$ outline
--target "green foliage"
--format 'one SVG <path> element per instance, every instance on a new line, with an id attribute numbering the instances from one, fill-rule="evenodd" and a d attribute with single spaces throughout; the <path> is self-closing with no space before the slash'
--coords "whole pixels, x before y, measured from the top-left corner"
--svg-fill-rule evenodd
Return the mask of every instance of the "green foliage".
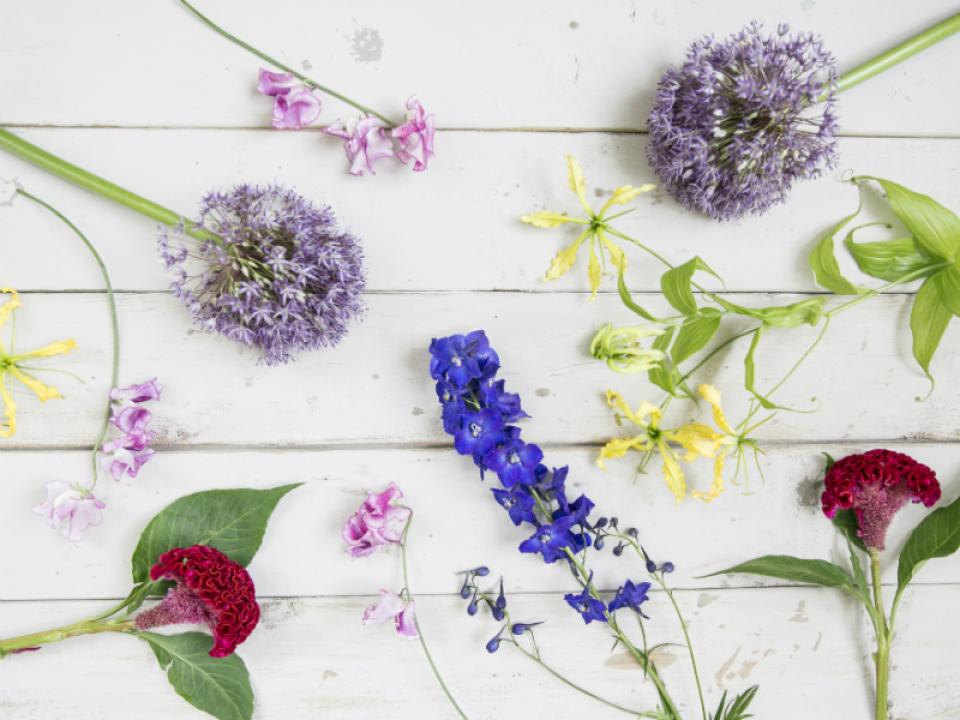
<path id="1" fill-rule="evenodd" d="M 150 645 L 160 665 L 167 673 L 168 680 L 178 694 L 195 707 L 221 720 L 250 720 L 253 712 L 253 694 L 247 669 L 242 659 L 235 654 L 222 659 L 208 656 L 213 642 L 209 635 L 197 632 L 169 635 L 142 632 L 137 635 Z"/>
<path id="2" fill-rule="evenodd" d="M 863 273 L 872 277 L 894 283 L 908 274 L 921 273 L 924 269 L 935 265 L 936 261 L 924 252 L 911 236 L 882 241 L 857 243 L 853 239 L 851 230 L 845 241 L 845 246 Z"/>
<path id="3" fill-rule="evenodd" d="M 832 521 L 834 525 L 849 542 L 864 552 L 867 552 L 867 548 L 858 534 L 859 526 L 854 510 L 846 509 L 838 511 Z"/>
<path id="4" fill-rule="evenodd" d="M 698 307 L 692 291 L 692 278 L 694 273 L 699 270 L 709 273 L 718 279 L 720 278 L 701 258 L 695 257 L 681 265 L 668 270 L 661 276 L 661 287 L 663 295 L 672 306 L 684 315 L 692 315 L 697 313 Z"/>
<path id="5" fill-rule="evenodd" d="M 911 311 L 910 324 L 913 339 L 912 346 L 914 357 L 932 384 L 934 379 L 929 367 L 944 333 L 952 318 L 952 313 L 941 301 L 935 277 L 925 281 L 917 294 Z"/>
<path id="6" fill-rule="evenodd" d="M 659 322 L 659 320 L 634 301 L 629 290 L 626 285 L 624 275 L 625 263 L 620 266 L 618 277 L 618 293 L 621 300 L 626 307 L 643 318 L 651 322 Z"/>
<path id="7" fill-rule="evenodd" d="M 842 275 L 834 251 L 834 244 L 835 236 L 855 217 L 859 214 L 862 206 L 861 201 L 855 212 L 845 217 L 827 232 L 810 253 L 808 260 L 818 285 L 839 295 L 854 295 L 862 293 L 863 289 L 853 284 Z"/>
<path id="8" fill-rule="evenodd" d="M 671 357 L 674 364 L 678 365 L 691 356 L 705 347 L 716 334 L 721 324 L 721 314 L 713 308 L 702 308 L 698 313 L 688 316 L 681 325 L 675 341 L 671 350 Z"/>
<path id="9" fill-rule="evenodd" d="M 834 587 L 856 593 L 856 583 L 848 572 L 835 564 L 823 560 L 807 559 L 784 555 L 767 555 L 750 560 L 706 576 L 710 577 L 722 574 L 744 573 L 758 575 L 829 587 Z"/>
<path id="10" fill-rule="evenodd" d="M 909 537 L 900 555 L 898 573 L 898 580 L 900 592 L 911 581 L 919 569 L 930 559 L 946 557 L 957 551 L 960 546 L 960 497 L 949 505 L 939 508 L 928 515 L 918 524 Z"/>
<path id="11" fill-rule="evenodd" d="M 753 700 L 758 690 L 758 686 L 752 686 L 742 693 L 738 695 L 727 706 L 727 691 L 725 690 L 720 700 L 718 707 L 710 720 L 745 720 L 754 716 L 746 712 L 750 704 Z"/>

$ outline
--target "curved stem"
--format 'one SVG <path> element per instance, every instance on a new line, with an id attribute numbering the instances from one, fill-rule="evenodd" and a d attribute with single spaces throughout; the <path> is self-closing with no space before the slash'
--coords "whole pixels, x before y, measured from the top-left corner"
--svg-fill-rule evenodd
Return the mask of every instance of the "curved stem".
<path id="1" fill-rule="evenodd" d="M 704 720 L 708 720 L 707 710 L 706 710 L 701 680 L 692 643 L 684 617 L 676 601 L 672 591 L 663 580 L 662 574 L 656 576 L 659 585 L 664 591 L 669 599 L 677 617 L 686 643 L 700 703 L 702 716 Z"/>
<path id="2" fill-rule="evenodd" d="M 186 0 L 180 0 L 181 4 L 203 23 L 223 37 L 268 63 L 293 76 L 310 86 L 342 101 L 366 114 L 375 116 L 392 128 L 397 125 L 387 117 L 370 108 L 359 103 L 319 83 L 252 46 L 217 25 Z"/>
<path id="3" fill-rule="evenodd" d="M 841 92 L 855 86 L 909 58 L 931 46 L 960 31 L 960 13 L 957 13 L 860 65 L 842 74 L 837 82 L 836 89 Z"/>
<path id="4" fill-rule="evenodd" d="M 112 340 L 112 363 L 110 389 L 118 387 L 119 367 L 119 329 L 116 303 L 113 286 L 106 266 L 102 258 L 96 249 L 86 236 L 67 218 L 63 214 L 43 200 L 19 187 L 17 193 L 36 203 L 53 214 L 69 227 L 80 239 L 92 255 L 99 268 L 107 292 L 110 312 Z M 112 405 L 108 391 L 107 404 L 100 430 L 91 452 L 92 474 L 92 484 L 90 490 L 95 487 L 98 479 L 98 469 L 97 456 L 108 431 Z"/>
<path id="5" fill-rule="evenodd" d="M 876 720 L 888 720 L 888 689 L 890 650 L 890 632 L 887 623 L 883 601 L 879 552 L 874 549 L 870 549 L 871 573 L 874 601 L 879 627 L 877 635 L 877 650 L 875 655 L 876 681 Z"/>
<path id="6" fill-rule="evenodd" d="M 897 286 L 911 281 L 946 267 L 950 265 L 950 262 L 942 262 L 911 271 L 893 281 L 889 282 L 878 288 L 868 290 L 855 298 L 830 310 L 824 314 L 828 317 L 832 317 L 853 307 L 868 299 L 875 297 Z"/>
<path id="7" fill-rule="evenodd" d="M 679 384 L 687 380 L 692 374 L 698 370 L 717 354 L 737 340 L 752 334 L 756 331 L 756 328 L 751 328 L 727 339 L 707 353 L 693 368 L 683 374 L 677 384 Z"/>
<path id="8" fill-rule="evenodd" d="M 43 645 L 61 641 L 70 638 L 82 635 L 109 632 L 127 632 L 134 628 L 134 623 L 130 621 L 117 621 L 105 623 L 88 620 L 84 620 L 70 625 L 6 639 L 0 641 L 0 658 L 16 653 L 38 649 Z"/>
<path id="9" fill-rule="evenodd" d="M 447 698 L 460 717 L 464 720 L 468 720 L 467 716 L 458 704 L 442 677 L 431 654 L 418 620 L 418 614 L 414 610 L 414 624 L 416 628 L 420 644 L 433 673 Z M 407 556 L 407 538 L 413 517 L 413 511 L 408 506 L 410 513 L 402 534 L 400 545 L 401 549 L 402 569 L 404 588 L 408 599 L 412 599 L 409 582 Z"/>
<path id="10" fill-rule="evenodd" d="M 822 328 L 812 343 L 780 381 L 769 390 L 764 396 L 768 398 L 783 386 L 794 373 L 819 345 L 828 330 L 830 319 L 827 315 L 824 320 Z"/>
<path id="11" fill-rule="evenodd" d="M 123 205 L 148 217 L 167 225 L 182 225 L 186 233 L 198 240 L 222 243 L 221 238 L 215 234 L 186 219 L 182 215 L 151 201 L 48 152 L 3 128 L 0 128 L 0 148 L 44 170 L 86 189 Z"/>

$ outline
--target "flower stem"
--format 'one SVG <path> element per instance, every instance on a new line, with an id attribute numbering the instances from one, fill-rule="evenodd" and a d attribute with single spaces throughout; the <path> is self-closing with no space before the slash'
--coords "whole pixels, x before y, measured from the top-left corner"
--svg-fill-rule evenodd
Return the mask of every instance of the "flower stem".
<path id="1" fill-rule="evenodd" d="M 116 302 L 113 286 L 106 266 L 101 256 L 93 245 L 77 226 L 56 209 L 43 200 L 19 187 L 17 193 L 36 203 L 53 214 L 69 227 L 80 239 L 91 253 L 98 266 L 104 282 L 108 298 L 110 312 L 112 341 L 112 362 L 111 379 L 109 388 L 114 388 L 118 386 L 119 369 L 119 329 Z M 92 483 L 89 490 L 93 490 L 98 480 L 98 469 L 97 456 L 108 431 L 111 412 L 111 402 L 108 389 L 108 396 L 106 408 L 100 430 L 91 452 L 92 474 Z"/>
<path id="2" fill-rule="evenodd" d="M 127 632 L 133 629 L 134 623 L 128 620 L 107 622 L 101 622 L 93 620 L 84 620 L 76 623 L 48 630 L 10 638 L 0 641 L 0 659 L 10 654 L 38 649 L 43 645 L 61 641 L 70 638 L 82 635 L 110 632 Z"/>
<path id="3" fill-rule="evenodd" d="M 888 688 L 891 636 L 890 628 L 887 623 L 883 601 L 879 552 L 870 548 L 871 574 L 874 602 L 878 620 L 877 649 L 875 656 L 876 678 L 876 720 L 888 720 Z"/>
<path id="4" fill-rule="evenodd" d="M 38 167 L 77 185 L 123 205 L 148 217 L 167 225 L 183 225 L 186 233 L 201 241 L 210 241 L 222 243 L 221 238 L 215 234 L 186 219 L 181 215 L 77 166 L 36 146 L 5 129 L 0 127 L 0 148 Z"/>
<path id="5" fill-rule="evenodd" d="M 708 720 L 707 712 L 704 699 L 701 680 L 692 643 L 685 620 L 673 593 L 673 590 L 667 586 L 663 579 L 662 573 L 655 576 L 659 585 L 663 589 L 671 603 L 680 624 L 687 648 L 698 694 L 703 719 Z"/>
<path id="6" fill-rule="evenodd" d="M 467 716 L 455 699 L 442 677 L 430 651 L 419 623 L 418 613 L 414 610 L 414 622 L 420 644 L 433 673 L 447 698 L 460 717 L 464 720 L 468 720 Z M 404 587 L 408 599 L 412 598 L 409 582 L 407 556 L 407 539 L 409 530 L 412 523 L 413 515 L 412 509 L 406 508 L 411 512 L 403 531 L 400 544 L 401 550 L 402 568 Z"/>
<path id="7" fill-rule="evenodd" d="M 837 82 L 836 89 L 841 92 L 855 86 L 909 58 L 935 44 L 960 31 L 960 13 L 957 13 L 936 24 L 881 54 L 842 74 Z"/>
<path id="8" fill-rule="evenodd" d="M 210 28 L 228 40 L 281 70 L 292 75 L 314 89 L 319 90 L 346 103 L 363 113 L 377 117 L 390 127 L 394 127 L 397 125 L 387 117 L 372 109 L 359 103 L 340 93 L 313 80 L 287 65 L 261 51 L 220 27 L 203 14 L 186 0 L 180 0 L 181 4 L 185 6 L 193 15 Z"/>

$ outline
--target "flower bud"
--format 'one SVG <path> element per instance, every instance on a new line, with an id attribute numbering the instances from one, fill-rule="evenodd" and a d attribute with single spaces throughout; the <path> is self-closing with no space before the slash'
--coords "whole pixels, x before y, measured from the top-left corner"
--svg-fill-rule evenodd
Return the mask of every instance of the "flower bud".
<path id="1" fill-rule="evenodd" d="M 651 326 L 628 326 L 616 328 L 608 323 L 597 332 L 591 342 L 590 352 L 595 358 L 605 361 L 608 366 L 615 371 L 623 373 L 632 373 L 645 372 L 658 366 L 665 357 L 663 351 L 646 348 L 642 343 L 648 338 L 662 335 L 664 330 Z"/>

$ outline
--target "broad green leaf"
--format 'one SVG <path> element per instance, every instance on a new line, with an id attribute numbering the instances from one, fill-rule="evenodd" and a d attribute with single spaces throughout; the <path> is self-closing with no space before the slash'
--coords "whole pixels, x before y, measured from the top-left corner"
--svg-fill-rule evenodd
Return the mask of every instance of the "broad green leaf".
<path id="1" fill-rule="evenodd" d="M 941 302 L 935 276 L 926 280 L 918 292 L 914 301 L 910 319 L 913 341 L 913 355 L 932 384 L 934 379 L 930 371 L 930 365 L 943 335 L 952 317 L 952 312 Z"/>
<path id="2" fill-rule="evenodd" d="M 844 243 L 861 271 L 869 276 L 890 282 L 894 282 L 907 275 L 930 267 L 933 272 L 937 261 L 924 253 L 911 236 L 883 241 L 858 243 L 853 241 L 852 235 L 848 235 Z"/>
<path id="3" fill-rule="evenodd" d="M 908 229 L 920 246 L 936 257 L 955 261 L 960 250 L 960 218 L 954 213 L 929 196 L 915 192 L 885 179 L 869 176 L 858 179 L 870 179 L 875 181 L 882 187 L 888 198 L 893 212 Z"/>
<path id="4" fill-rule="evenodd" d="M 291 484 L 266 490 L 241 489 L 204 491 L 182 497 L 168 506 L 152 519 L 143 532 L 132 557 L 133 579 L 137 583 L 149 581 L 149 570 L 161 554 L 175 547 L 187 547 L 198 544 L 214 546 L 239 564 L 247 566 L 260 546 L 269 519 L 280 499 L 300 484 Z"/>
<path id="5" fill-rule="evenodd" d="M 824 297 L 818 296 L 784 306 L 776 306 L 765 308 L 748 308 L 729 302 L 717 296 L 716 301 L 728 311 L 762 321 L 766 326 L 791 328 L 806 324 L 814 326 L 820 322 L 824 313 Z"/>
<path id="6" fill-rule="evenodd" d="M 618 292 L 621 300 L 626 307 L 635 313 L 647 320 L 653 322 L 658 322 L 657 318 L 648 312 L 633 300 L 630 292 L 626 286 L 624 276 L 624 265 L 621 265 L 618 275 Z"/>
<path id="7" fill-rule="evenodd" d="M 859 525 L 854 511 L 849 509 L 838 510 L 832 521 L 834 525 L 848 541 L 861 550 L 867 552 L 866 546 L 858 535 Z"/>
<path id="8" fill-rule="evenodd" d="M 660 365 L 651 369 L 648 373 L 648 379 L 653 384 L 674 396 L 678 396 L 678 388 L 683 390 L 688 395 L 690 394 L 686 384 L 679 381 L 681 376 L 678 370 L 670 361 L 668 356 Z M 666 353 L 677 330 L 674 326 L 670 326 L 664 332 L 655 339 L 651 345 L 653 349 L 662 351 Z"/>
<path id="9" fill-rule="evenodd" d="M 835 587 L 846 590 L 856 592 L 855 581 L 846 570 L 828 561 L 793 557 L 784 555 L 768 555 L 762 556 L 706 576 L 711 577 L 716 575 L 738 573 L 758 575 L 829 587 Z"/>
<path id="10" fill-rule="evenodd" d="M 698 270 L 705 271 L 719 279 L 718 275 L 699 257 L 695 257 L 684 264 L 666 271 L 661 278 L 661 288 L 664 296 L 671 305 L 684 315 L 691 315 L 696 314 L 698 309 L 692 290 L 691 282 L 693 274 Z"/>
<path id="11" fill-rule="evenodd" d="M 910 535 L 900 555 L 898 573 L 898 582 L 901 589 L 905 587 L 924 563 L 930 559 L 946 557 L 957 551 L 960 546 L 960 497 L 949 505 L 939 508 L 931 513 L 920 522 Z"/>
<path id="12" fill-rule="evenodd" d="M 678 365 L 707 345 L 714 336 L 721 325 L 721 316 L 715 312 L 688 316 L 681 326 L 671 351 L 671 357 L 674 365 Z"/>
<path id="13" fill-rule="evenodd" d="M 208 635 L 197 632 L 170 635 L 142 632 L 137 635 L 149 643 L 162 669 L 166 671 L 168 679 L 177 693 L 193 706 L 221 720 L 248 720 L 252 717 L 254 696 L 245 664 L 239 656 L 234 654 L 224 658 L 209 657 L 213 639 Z"/>
<path id="14" fill-rule="evenodd" d="M 847 216 L 827 231 L 811 252 L 808 259 L 809 264 L 814 273 L 815 279 L 818 285 L 839 295 L 851 295 L 863 293 L 863 289 L 853 284 L 842 275 L 834 251 L 834 242 L 836 234 L 849 222 L 859 214 L 862 202 L 857 208 L 855 212 Z"/>
<path id="15" fill-rule="evenodd" d="M 960 269 L 957 265 L 953 265 L 937 273 L 932 279 L 935 281 L 940 301 L 953 315 L 960 316 Z"/>

